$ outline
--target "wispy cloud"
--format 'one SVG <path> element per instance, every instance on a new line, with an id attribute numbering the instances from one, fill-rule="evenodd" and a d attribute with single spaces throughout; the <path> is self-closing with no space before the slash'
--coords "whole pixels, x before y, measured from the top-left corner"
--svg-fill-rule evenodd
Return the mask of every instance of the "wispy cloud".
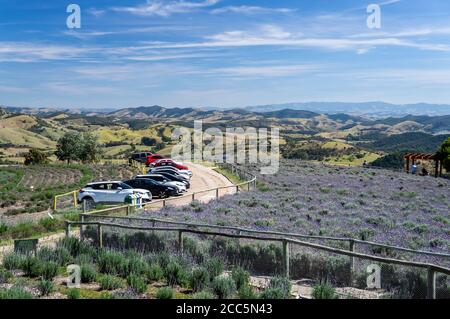
<path id="1" fill-rule="evenodd" d="M 26 42 L 0 42 L 0 61 L 7 62 L 7 61 L 14 62 L 33 62 L 43 60 L 63 60 L 81 56 L 93 50 L 86 48 L 80 48 L 71 46 L 57 45 L 49 45 Z"/>
<path id="2" fill-rule="evenodd" d="M 265 25 L 254 31 L 247 31 L 241 30 L 229 31 L 205 37 L 206 41 L 201 42 L 179 43 L 156 43 L 150 44 L 149 48 L 167 49 L 196 48 L 244 47 L 259 46 L 275 46 L 298 47 L 306 47 L 333 50 L 352 50 L 362 52 L 378 47 L 386 46 L 407 47 L 432 51 L 450 51 L 450 46 L 446 44 L 432 43 L 425 43 L 409 41 L 396 37 L 373 37 L 361 38 L 339 37 L 332 38 L 322 37 L 304 37 L 292 34 L 280 27 L 271 25 Z"/>
<path id="3" fill-rule="evenodd" d="M 63 35 L 68 35 L 82 40 L 86 40 L 93 39 L 99 37 L 115 35 L 138 34 L 146 33 L 151 34 L 171 32 L 190 31 L 196 28 L 192 26 L 172 25 L 156 25 L 154 26 L 150 26 L 131 28 L 127 28 L 119 30 L 99 31 L 87 31 L 73 30 L 63 31 Z"/>
<path id="4" fill-rule="evenodd" d="M 293 76 L 306 73 L 311 71 L 315 71 L 319 69 L 317 66 L 311 65 L 261 65 L 257 66 L 238 66 L 234 67 L 218 68 L 211 70 L 211 72 L 217 75 L 239 77 L 278 77 Z"/>
<path id="5" fill-rule="evenodd" d="M 231 13 L 246 14 L 250 15 L 255 14 L 259 14 L 282 13 L 289 13 L 297 11 L 297 9 L 283 8 L 272 8 L 256 6 L 251 6 L 244 5 L 240 6 L 227 6 L 211 10 L 211 13 L 214 14 Z"/>
<path id="6" fill-rule="evenodd" d="M 206 0 L 195 2 L 186 1 L 182 0 L 176 1 L 170 1 L 168 2 L 156 0 L 155 1 L 147 0 L 146 3 L 138 6 L 130 7 L 116 7 L 110 8 L 114 11 L 119 12 L 123 12 L 143 16 L 158 16 L 167 17 L 173 14 L 188 13 L 192 12 L 199 9 L 204 8 L 210 7 L 216 5 L 221 0 Z"/>

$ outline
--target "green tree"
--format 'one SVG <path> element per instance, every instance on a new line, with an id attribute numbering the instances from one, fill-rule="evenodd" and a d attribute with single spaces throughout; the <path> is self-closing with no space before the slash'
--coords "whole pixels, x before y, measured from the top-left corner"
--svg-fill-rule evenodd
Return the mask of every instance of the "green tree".
<path id="1" fill-rule="evenodd" d="M 142 137 L 141 142 L 143 145 L 148 146 L 150 147 L 155 145 L 157 144 L 157 140 L 155 138 L 147 137 Z"/>
<path id="2" fill-rule="evenodd" d="M 69 165 L 71 161 L 75 161 L 79 159 L 80 152 L 83 146 L 80 133 L 72 132 L 66 132 L 58 141 L 57 145 L 57 149 L 54 154 L 57 156 L 58 160 L 66 161 Z"/>
<path id="3" fill-rule="evenodd" d="M 24 155 L 25 159 L 24 163 L 25 165 L 40 164 L 47 164 L 48 162 L 48 154 L 37 149 L 30 149 L 28 153 Z"/>
<path id="4" fill-rule="evenodd" d="M 98 162 L 102 154 L 102 150 L 96 138 L 93 134 L 89 133 L 82 133 L 81 136 L 81 145 L 78 156 L 79 160 L 85 163 L 93 163 Z"/>
<path id="5" fill-rule="evenodd" d="M 450 138 L 447 138 L 447 140 L 443 142 L 443 143 L 438 152 L 438 154 L 439 158 L 443 161 L 443 165 L 444 167 L 447 171 L 448 173 L 450 170 Z"/>

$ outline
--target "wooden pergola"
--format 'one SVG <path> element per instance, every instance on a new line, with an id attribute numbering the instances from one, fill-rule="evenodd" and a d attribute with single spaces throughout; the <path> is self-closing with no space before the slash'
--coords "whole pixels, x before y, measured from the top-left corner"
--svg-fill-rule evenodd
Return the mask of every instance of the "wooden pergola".
<path id="1" fill-rule="evenodd" d="M 410 167 L 411 165 L 415 165 L 417 160 L 434 161 L 435 163 L 434 167 L 435 169 L 435 177 L 442 177 L 443 165 L 442 160 L 437 154 L 415 153 L 408 153 L 403 156 L 406 163 L 405 168 L 406 172 L 410 174 Z"/>

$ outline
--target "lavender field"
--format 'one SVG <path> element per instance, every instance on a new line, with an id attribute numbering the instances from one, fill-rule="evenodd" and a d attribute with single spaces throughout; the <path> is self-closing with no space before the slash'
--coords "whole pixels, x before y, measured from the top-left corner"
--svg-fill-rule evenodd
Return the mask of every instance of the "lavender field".
<path id="1" fill-rule="evenodd" d="M 312 163 L 291 160 L 282 162 L 279 173 L 272 176 L 258 176 L 258 190 L 224 197 L 216 201 L 203 205 L 195 202 L 188 206 L 179 208 L 169 207 L 148 215 L 177 220 L 246 227 L 255 229 L 287 231 L 304 234 L 330 236 L 341 236 L 373 241 L 417 249 L 440 252 L 450 252 L 450 180 L 410 175 L 398 172 L 360 168 L 331 167 Z M 256 176 L 258 169 L 250 168 Z"/>

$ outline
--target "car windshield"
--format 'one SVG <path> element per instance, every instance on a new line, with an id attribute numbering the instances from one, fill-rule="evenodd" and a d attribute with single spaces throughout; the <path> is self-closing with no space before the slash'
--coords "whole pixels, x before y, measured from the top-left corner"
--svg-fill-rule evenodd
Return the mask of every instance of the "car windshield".
<path id="1" fill-rule="evenodd" d="M 120 183 L 119 186 L 120 187 L 123 189 L 132 189 L 132 187 L 127 184 L 123 183 Z"/>

